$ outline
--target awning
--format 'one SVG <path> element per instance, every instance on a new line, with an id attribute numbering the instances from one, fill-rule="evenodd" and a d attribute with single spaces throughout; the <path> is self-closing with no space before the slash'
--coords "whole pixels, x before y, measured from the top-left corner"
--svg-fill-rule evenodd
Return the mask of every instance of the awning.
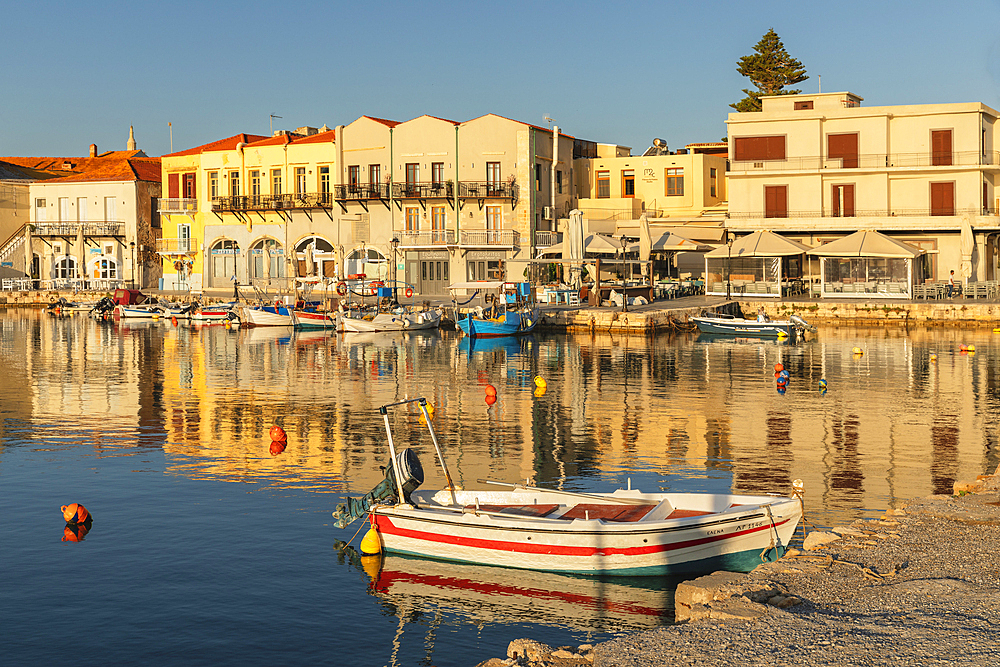
<path id="1" fill-rule="evenodd" d="M 501 281 L 472 281 L 470 282 L 466 282 L 454 283 L 447 288 L 450 290 L 459 290 L 463 289 L 468 290 L 498 289 L 505 283 Z"/>
<path id="2" fill-rule="evenodd" d="M 662 234 L 653 240 L 651 248 L 651 252 L 664 251 L 707 251 L 712 249 L 711 245 L 698 242 L 673 233 L 668 232 Z M 639 244 L 633 244 L 627 247 L 627 252 L 635 252 L 639 251 Z"/>
<path id="3" fill-rule="evenodd" d="M 769 257 L 798 255 L 810 251 L 809 247 L 796 241 L 786 238 L 767 230 L 761 230 L 733 241 L 731 247 L 723 245 L 707 253 L 706 257 L 711 258 L 730 257 L 734 258 L 749 257 Z"/>
<path id="4" fill-rule="evenodd" d="M 873 230 L 861 230 L 811 250 L 807 254 L 814 256 L 845 257 L 907 258 L 914 258 L 922 254 L 922 250 Z"/>
<path id="5" fill-rule="evenodd" d="M 621 251 L 622 247 L 619 241 L 610 237 L 599 234 L 589 234 L 584 241 L 584 249 L 585 253 L 607 254 L 615 254 Z M 540 252 L 539 256 L 550 255 L 557 255 L 561 256 L 563 251 L 563 244 L 559 243 L 544 249 Z"/>

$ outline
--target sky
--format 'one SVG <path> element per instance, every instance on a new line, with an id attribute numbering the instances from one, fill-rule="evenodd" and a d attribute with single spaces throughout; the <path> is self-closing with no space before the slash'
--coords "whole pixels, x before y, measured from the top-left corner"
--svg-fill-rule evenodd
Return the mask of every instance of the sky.
<path id="1" fill-rule="evenodd" d="M 738 58 L 749 53 L 767 30 L 774 27 L 790 55 L 803 63 L 810 78 L 797 86 L 805 92 L 824 92 L 849 91 L 864 97 L 864 106 L 978 101 L 1000 110 L 1000 0 L 965 0 L 958 2 L 853 0 L 831 3 L 729 1 L 535 2 L 294 1 L 51 2 L 8 2 L 0 16 L 4 38 L 0 42 L 0 156 L 84 156 L 92 142 L 102 151 L 125 148 L 129 125 L 134 126 L 138 146 L 153 157 L 241 133 L 268 134 L 272 114 L 275 129 L 347 124 L 364 114 L 401 121 L 428 114 L 462 122 L 490 112 L 545 127 L 547 115 L 567 134 L 593 141 L 630 146 L 637 155 L 661 137 L 672 150 L 694 142 L 717 141 L 726 135 L 726 116 L 751 83 L 735 71 Z"/>

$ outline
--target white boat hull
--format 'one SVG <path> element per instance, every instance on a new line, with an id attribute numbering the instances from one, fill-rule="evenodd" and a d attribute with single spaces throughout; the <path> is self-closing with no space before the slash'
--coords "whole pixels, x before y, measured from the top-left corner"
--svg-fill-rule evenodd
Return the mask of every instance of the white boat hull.
<path id="1" fill-rule="evenodd" d="M 292 326 L 294 322 L 290 311 L 283 307 L 274 312 L 253 307 L 242 306 L 239 311 L 241 321 L 249 326 Z"/>
<path id="2" fill-rule="evenodd" d="M 521 490 L 508 492 L 456 491 L 454 504 L 450 491 L 412 493 L 416 506 L 376 506 L 372 512 L 385 550 L 437 559 L 515 568 L 579 574 L 664 575 L 727 569 L 746 572 L 762 562 L 776 559 L 790 540 L 801 515 L 801 502 L 792 498 L 714 494 L 643 494 L 637 491 L 619 491 L 612 494 L 592 494 L 585 504 L 567 503 L 566 496 L 545 491 Z M 543 511 L 553 505 L 557 508 L 537 517 L 509 513 Z M 494 513 L 485 506 L 505 508 Z M 618 518 L 598 518 L 618 512 Z M 642 513 L 641 518 L 621 519 Z"/>
<path id="3" fill-rule="evenodd" d="M 425 312 L 396 314 L 390 313 L 379 313 L 370 319 L 359 319 L 348 317 L 341 317 L 341 327 L 344 332 L 364 333 L 398 331 L 422 330 L 436 328 L 440 325 L 441 315 L 440 311 L 423 311 Z"/>

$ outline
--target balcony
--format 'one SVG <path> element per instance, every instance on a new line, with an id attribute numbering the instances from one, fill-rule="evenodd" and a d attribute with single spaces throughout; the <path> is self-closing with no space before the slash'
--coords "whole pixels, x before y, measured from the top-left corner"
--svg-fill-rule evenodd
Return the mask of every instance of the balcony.
<path id="1" fill-rule="evenodd" d="M 998 210 L 991 208 L 943 208 L 939 209 L 925 208 L 892 208 L 890 209 L 855 209 L 852 215 L 836 214 L 831 210 L 793 210 L 785 211 L 780 214 L 767 214 L 761 211 L 751 212 L 728 212 L 727 217 L 734 220 L 753 219 L 769 219 L 834 218 L 878 218 L 891 217 L 970 216 L 998 216 Z"/>
<path id="2" fill-rule="evenodd" d="M 535 243 L 536 247 L 541 248 L 549 247 L 561 243 L 562 238 L 562 234 L 554 231 L 535 231 Z"/>
<path id="3" fill-rule="evenodd" d="M 454 197 L 454 188 L 452 182 L 409 182 L 405 183 L 392 183 L 393 198 L 398 199 L 450 199 Z"/>
<path id="4" fill-rule="evenodd" d="M 454 230 L 444 229 L 446 230 L 416 231 L 398 231 L 394 233 L 394 238 L 399 239 L 399 249 L 447 247 L 456 243 L 456 235 Z"/>
<path id="5" fill-rule="evenodd" d="M 753 212 L 729 212 L 727 227 L 746 230 L 769 229 L 773 231 L 790 230 L 815 232 L 866 229 L 909 231 L 929 229 L 948 230 L 959 230 L 963 220 L 971 219 L 972 225 L 976 228 L 983 226 L 995 227 L 998 223 L 998 210 L 990 208 L 954 208 L 942 209 L 920 208 L 895 208 L 890 210 L 880 209 L 865 210 L 857 209 L 850 215 L 834 215 L 832 210 L 791 210 L 780 216 L 759 211 Z"/>
<path id="6" fill-rule="evenodd" d="M 50 236 L 65 237 L 76 236 L 82 231 L 83 235 L 89 237 L 122 237 L 124 233 L 124 222 L 118 221 L 101 221 L 51 222 L 39 222 L 33 223 L 32 235 L 41 236 Z"/>
<path id="7" fill-rule="evenodd" d="M 389 197 L 389 184 L 385 183 L 377 184 L 358 184 L 339 185 L 335 186 L 335 199 L 339 201 L 341 200 L 354 201 L 377 200 L 387 200 Z"/>
<path id="8" fill-rule="evenodd" d="M 160 198 L 158 205 L 158 212 L 161 214 L 192 214 L 197 212 L 198 208 L 197 203 L 197 199 L 185 198 Z"/>
<path id="9" fill-rule="evenodd" d="M 732 160 L 728 173 L 745 173 L 789 171 L 818 171 L 828 169 L 847 169 L 880 170 L 894 168 L 955 167 L 973 167 L 977 166 L 994 167 L 1000 166 L 1000 152 L 996 151 L 981 153 L 977 151 L 964 151 L 966 152 L 930 153 L 860 154 L 856 156 L 836 158 L 818 156 L 792 157 L 782 160 Z"/>
<path id="10" fill-rule="evenodd" d="M 177 256 L 192 255 L 196 253 L 198 245 L 194 238 L 161 238 L 156 240 L 156 252 L 161 255 L 166 256 Z"/>
<path id="11" fill-rule="evenodd" d="M 465 181 L 460 182 L 459 195 L 462 198 L 473 198 L 484 199 L 495 198 L 516 200 L 518 197 L 518 185 L 514 182 L 495 182 L 489 181 L 485 182 Z"/>
<path id="12" fill-rule="evenodd" d="M 519 232 L 516 230 L 468 230 L 461 232 L 461 239 L 459 245 L 462 248 L 498 248 L 513 249 L 519 247 Z"/>
<path id="13" fill-rule="evenodd" d="M 303 193 L 299 194 L 267 195 L 253 195 L 216 197 L 212 202 L 212 211 L 217 213 L 224 212 L 259 212 L 293 210 L 323 209 L 332 208 L 334 200 L 332 193 Z"/>

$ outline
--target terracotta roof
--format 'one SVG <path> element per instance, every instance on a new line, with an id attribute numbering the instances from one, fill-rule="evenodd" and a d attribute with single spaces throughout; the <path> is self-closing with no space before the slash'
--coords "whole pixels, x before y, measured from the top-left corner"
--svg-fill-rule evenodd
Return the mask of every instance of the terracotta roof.
<path id="1" fill-rule="evenodd" d="M 320 143 L 326 142 L 335 143 L 336 134 L 335 130 L 331 130 L 324 132 L 320 132 L 316 134 L 304 137 L 294 139 L 293 143 L 297 144 Z"/>
<path id="2" fill-rule="evenodd" d="M 143 171 L 137 172 L 130 166 L 129 162 L 155 161 L 155 171 L 159 173 L 159 158 L 149 158 L 141 151 L 109 151 L 95 158 L 85 157 L 2 157 L 0 161 L 6 163 L 9 171 L 12 167 L 22 174 L 21 178 L 37 181 L 44 180 L 62 180 L 69 179 L 80 180 L 160 180 L 159 176 L 149 179 L 145 176 L 151 173 L 150 167 L 144 166 L 138 168 Z"/>
<path id="3" fill-rule="evenodd" d="M 450 120 L 427 114 L 423 114 L 423 115 L 405 122 L 411 122 L 412 120 L 416 120 L 420 118 L 429 118 L 441 121 L 447 123 L 455 125 L 460 125 L 461 123 L 457 121 Z"/>
<path id="4" fill-rule="evenodd" d="M 49 179 L 47 183 L 93 182 L 102 181 L 140 181 L 161 182 L 160 158 L 137 158 L 125 159 L 114 157 L 93 159 L 93 163 L 81 173 Z"/>
<path id="5" fill-rule="evenodd" d="M 191 155 L 195 155 L 204 152 L 228 150 L 234 150 L 237 144 L 241 143 L 247 144 L 269 138 L 261 135 L 253 135 L 242 133 L 233 136 L 196 147 L 182 151 L 175 152 L 162 157 L 171 157 Z"/>
<path id="6" fill-rule="evenodd" d="M 360 117 L 369 119 L 387 126 L 393 128 L 400 124 L 400 122 L 369 116 L 365 115 L 365 116 Z"/>

